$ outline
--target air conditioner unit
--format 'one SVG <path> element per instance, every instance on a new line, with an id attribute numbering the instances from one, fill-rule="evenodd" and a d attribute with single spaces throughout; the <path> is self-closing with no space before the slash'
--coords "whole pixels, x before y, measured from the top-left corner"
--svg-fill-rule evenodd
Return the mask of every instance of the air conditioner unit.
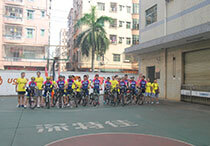
<path id="1" fill-rule="evenodd" d="M 130 63 L 130 60 L 124 60 L 124 63 Z"/>

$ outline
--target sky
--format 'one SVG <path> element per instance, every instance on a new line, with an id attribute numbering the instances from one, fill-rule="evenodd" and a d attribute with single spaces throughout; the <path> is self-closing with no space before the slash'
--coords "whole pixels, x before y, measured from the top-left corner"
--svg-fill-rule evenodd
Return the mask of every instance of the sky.
<path id="1" fill-rule="evenodd" d="M 50 44 L 53 45 L 59 45 L 59 33 L 62 28 L 67 28 L 67 18 L 70 10 L 73 6 L 73 0 L 52 0 L 52 4 L 51 19 L 51 33 Z M 52 52 L 54 52 L 53 48 L 51 51 Z"/>

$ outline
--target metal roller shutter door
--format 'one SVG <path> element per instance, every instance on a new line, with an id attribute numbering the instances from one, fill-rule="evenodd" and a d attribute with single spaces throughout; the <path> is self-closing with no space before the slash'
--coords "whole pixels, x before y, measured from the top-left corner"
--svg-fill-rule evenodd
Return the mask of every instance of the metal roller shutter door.
<path id="1" fill-rule="evenodd" d="M 205 49 L 197 51 L 189 52 L 188 52 L 184 54 L 184 72 L 185 84 L 190 85 L 210 85 L 210 49 Z"/>

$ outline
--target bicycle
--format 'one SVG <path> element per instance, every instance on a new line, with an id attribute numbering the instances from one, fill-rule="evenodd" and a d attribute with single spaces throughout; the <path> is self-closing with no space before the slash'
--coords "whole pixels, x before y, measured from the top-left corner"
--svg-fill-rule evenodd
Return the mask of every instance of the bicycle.
<path id="1" fill-rule="evenodd" d="M 67 93 L 69 93 L 68 97 L 69 101 L 69 104 L 72 105 L 74 105 L 72 103 L 74 102 L 75 107 L 78 107 L 78 102 L 75 92 L 74 93 L 73 89 L 67 89 Z"/>
<path id="2" fill-rule="evenodd" d="M 82 105 L 85 106 L 88 104 L 88 95 L 86 93 L 88 89 L 82 89 L 81 93 L 82 99 Z"/>
<path id="3" fill-rule="evenodd" d="M 99 98 L 100 94 L 99 94 L 97 89 L 94 89 L 93 92 L 90 97 L 90 105 L 91 105 L 95 106 L 100 105 L 99 102 Z"/>
<path id="4" fill-rule="evenodd" d="M 57 103 L 58 101 L 58 107 L 61 108 L 62 108 L 63 103 L 64 89 L 59 88 L 58 90 L 57 88 L 56 94 L 56 98 L 54 103 L 54 107 Z"/>
<path id="5" fill-rule="evenodd" d="M 31 87 L 29 90 L 27 87 L 27 92 L 29 92 L 29 106 L 32 110 L 33 109 L 37 106 L 37 99 L 35 95 L 36 90 L 35 92 L 36 88 L 35 87 Z"/>
<path id="6" fill-rule="evenodd" d="M 136 98 L 136 104 L 141 105 L 145 104 L 144 103 L 144 98 L 143 89 L 141 88 L 139 88 L 139 91 Z"/>
<path id="7" fill-rule="evenodd" d="M 50 101 L 51 98 L 51 90 L 53 90 L 49 87 L 47 87 L 46 92 L 45 103 L 45 105 L 49 110 L 50 108 L 51 99 Z"/>

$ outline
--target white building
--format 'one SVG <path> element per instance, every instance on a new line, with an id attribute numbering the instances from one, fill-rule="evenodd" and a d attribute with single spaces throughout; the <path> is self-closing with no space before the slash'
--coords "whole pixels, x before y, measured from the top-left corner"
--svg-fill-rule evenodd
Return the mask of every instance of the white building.
<path id="1" fill-rule="evenodd" d="M 151 79 L 158 78 L 161 90 L 161 96 L 168 99 L 189 101 L 191 102 L 210 103 L 209 96 L 210 98 L 210 43 L 210 1 L 208 0 L 140 0 L 140 44 L 126 49 L 125 48 L 125 53 L 134 55 L 134 56 L 139 59 L 139 72 L 141 72 Z"/>
<path id="2" fill-rule="evenodd" d="M 105 23 L 104 26 L 107 33 L 107 36 L 110 40 L 110 46 L 106 53 L 103 57 L 96 56 L 95 63 L 95 70 L 101 71 L 112 72 L 137 72 L 137 63 L 135 60 L 131 60 L 129 57 L 124 54 L 124 48 L 129 47 L 134 44 L 139 44 L 139 23 L 138 25 L 139 19 L 139 11 L 138 0 L 126 0 L 121 1 L 117 0 L 74 0 L 74 6 L 71 10 L 68 17 L 69 21 L 69 39 L 68 43 L 70 55 L 70 59 L 69 68 L 74 69 L 80 70 L 89 71 L 91 67 L 91 59 L 81 55 L 80 49 L 74 47 L 74 41 L 79 33 L 85 30 L 85 27 L 83 27 L 78 30 L 74 30 L 74 26 L 77 21 L 86 13 L 90 13 L 92 5 L 97 7 L 97 17 L 103 16 L 102 15 L 111 17 L 115 20 L 113 24 Z"/>

